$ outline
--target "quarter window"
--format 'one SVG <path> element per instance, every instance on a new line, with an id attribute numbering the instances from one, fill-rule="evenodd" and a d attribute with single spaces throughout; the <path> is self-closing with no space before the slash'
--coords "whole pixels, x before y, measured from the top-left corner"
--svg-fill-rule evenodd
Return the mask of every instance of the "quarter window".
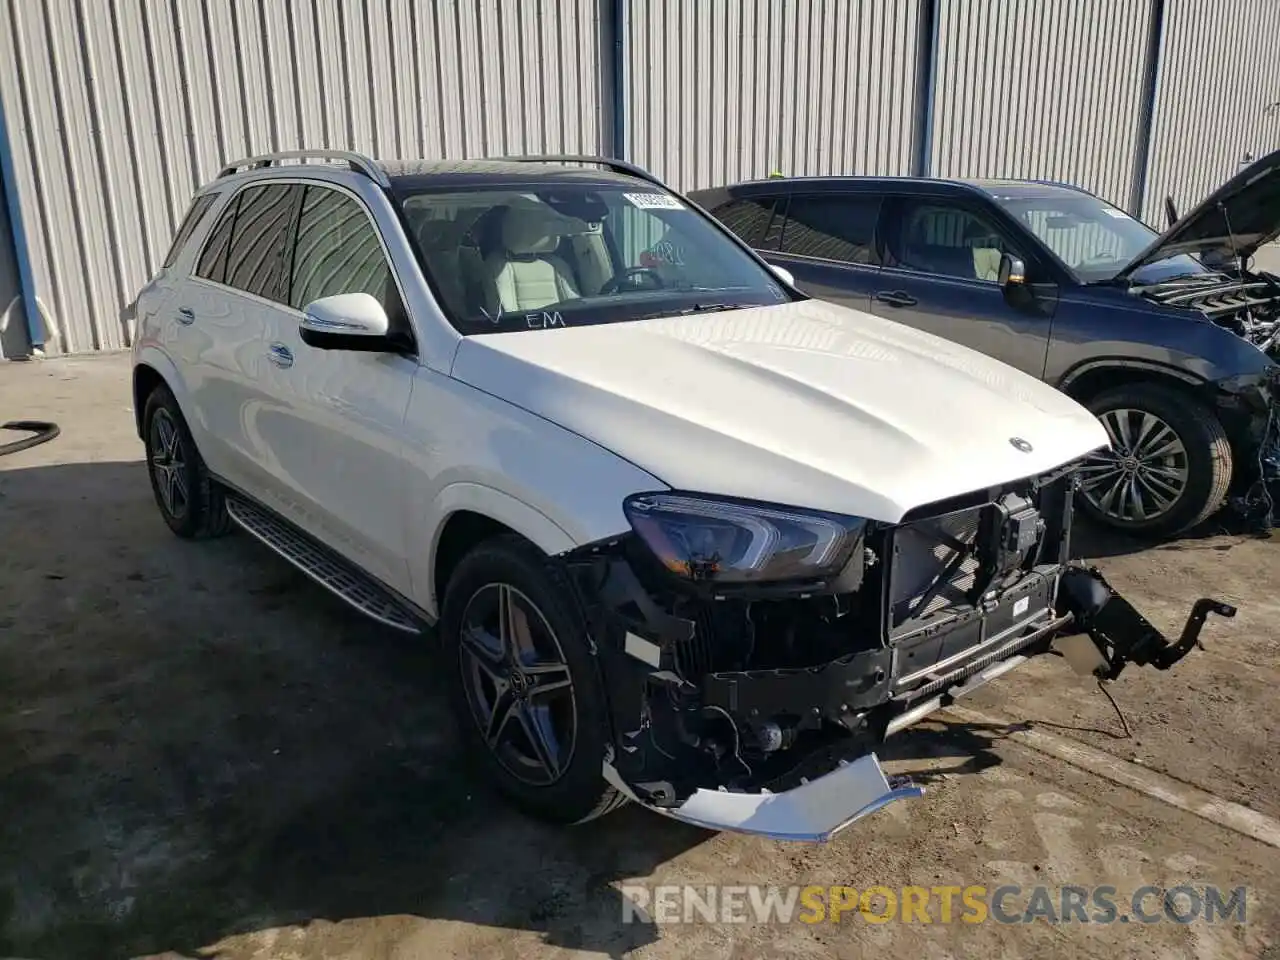
<path id="1" fill-rule="evenodd" d="M 318 298 L 345 293 L 368 293 L 382 304 L 395 328 L 404 328 L 404 309 L 375 226 L 359 202 L 344 193 L 322 187 L 308 186 L 304 194 L 293 257 L 289 293 L 289 304 L 299 310 Z"/>
<path id="2" fill-rule="evenodd" d="M 206 194 L 195 199 L 184 218 L 164 259 L 163 264 L 166 268 L 172 266 L 189 240 L 191 235 L 213 203 L 218 194 Z"/>
<path id="3" fill-rule="evenodd" d="M 229 245 L 240 197 L 239 194 L 231 199 L 206 243 L 197 266 L 196 276 L 220 283 L 224 280 Z"/>
<path id="4" fill-rule="evenodd" d="M 778 213 L 779 201 L 771 197 L 744 197 L 733 199 L 711 211 L 715 217 L 750 246 L 756 249 L 777 251 L 782 227 L 782 216 Z"/>
<path id="5" fill-rule="evenodd" d="M 279 267 L 286 249 L 288 232 L 297 196 L 296 188 L 289 184 L 271 184 L 244 189 L 240 199 L 227 261 L 225 283 L 243 291 L 270 299 L 280 300 Z"/>
<path id="6" fill-rule="evenodd" d="M 879 263 L 875 246 L 875 230 L 880 204 L 879 198 L 825 195 L 821 196 L 795 196 L 790 200 L 780 251 L 786 254 L 852 263 L 873 265 Z"/>
<path id="7" fill-rule="evenodd" d="M 958 205 L 935 201 L 906 201 L 890 220 L 897 225 L 890 238 L 889 248 L 892 265 L 937 275 L 994 282 L 998 280 L 1000 260 L 1003 254 L 1020 257 L 997 228 L 986 218 Z"/>

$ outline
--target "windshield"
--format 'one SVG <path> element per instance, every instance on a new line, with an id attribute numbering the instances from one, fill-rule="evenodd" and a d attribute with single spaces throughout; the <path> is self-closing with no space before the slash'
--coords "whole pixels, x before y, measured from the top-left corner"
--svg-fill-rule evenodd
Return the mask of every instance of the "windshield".
<path id="1" fill-rule="evenodd" d="M 568 183 L 398 191 L 407 224 L 417 240 L 425 270 L 455 327 L 464 334 L 541 330 L 777 303 L 791 299 L 770 272 L 705 218 L 668 193 L 648 184 Z"/>
<path id="2" fill-rule="evenodd" d="M 1110 280 L 1157 239 L 1159 234 L 1123 211 L 1095 197 L 1080 195 L 1071 196 L 997 198 L 997 202 L 1034 234 L 1084 283 Z M 1148 279 L 1167 279 L 1174 276 L 1209 272 L 1195 259 L 1186 255 L 1179 255 L 1145 265 L 1142 272 L 1153 273 Z"/>

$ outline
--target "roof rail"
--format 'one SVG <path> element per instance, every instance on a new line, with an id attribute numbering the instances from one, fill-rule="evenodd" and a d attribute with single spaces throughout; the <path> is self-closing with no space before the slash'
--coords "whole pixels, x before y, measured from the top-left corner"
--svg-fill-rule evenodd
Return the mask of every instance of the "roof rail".
<path id="1" fill-rule="evenodd" d="M 606 167 L 617 172 L 637 177 L 665 189 L 670 189 L 657 176 L 638 166 L 616 158 L 588 155 L 552 154 L 542 155 L 520 155 L 489 158 L 497 161 L 518 162 L 568 162 L 591 163 Z"/>
<path id="2" fill-rule="evenodd" d="M 294 150 L 269 153 L 241 159 L 223 167 L 218 174 L 218 179 L 231 175 L 243 169 L 260 169 L 280 164 L 286 160 L 338 160 L 347 162 L 352 170 L 369 178 L 382 187 L 386 188 L 390 186 L 390 181 L 377 161 L 363 154 L 351 151 L 339 150 Z"/>

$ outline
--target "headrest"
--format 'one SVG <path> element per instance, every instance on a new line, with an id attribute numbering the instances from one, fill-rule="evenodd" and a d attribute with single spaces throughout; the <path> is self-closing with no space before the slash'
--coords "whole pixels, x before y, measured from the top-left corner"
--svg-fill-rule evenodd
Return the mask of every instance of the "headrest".
<path id="1" fill-rule="evenodd" d="M 514 255 L 535 255 L 554 251 L 563 236 L 585 233 L 589 229 L 584 221 L 560 214 L 544 203 L 532 201 L 512 203 L 504 215 L 502 227 L 502 242 L 505 249 Z"/>

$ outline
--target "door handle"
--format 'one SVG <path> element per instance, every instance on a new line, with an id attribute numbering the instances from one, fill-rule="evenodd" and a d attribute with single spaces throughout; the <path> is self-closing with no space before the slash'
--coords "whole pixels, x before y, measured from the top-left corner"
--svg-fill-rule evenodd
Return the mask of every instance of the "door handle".
<path id="1" fill-rule="evenodd" d="M 178 309 L 177 318 L 179 322 L 185 325 L 190 325 L 194 323 L 195 319 L 195 314 L 193 309 L 189 307 L 183 306 Z"/>
<path id="2" fill-rule="evenodd" d="M 900 307 L 913 305 L 917 303 L 917 299 L 911 296 L 904 291 L 882 291 L 875 294 L 875 299 L 880 302 L 893 306 Z"/>
<path id="3" fill-rule="evenodd" d="M 294 359 L 292 352 L 285 344 L 275 342 L 269 345 L 267 356 L 269 361 L 278 367 L 286 369 L 293 365 Z"/>

